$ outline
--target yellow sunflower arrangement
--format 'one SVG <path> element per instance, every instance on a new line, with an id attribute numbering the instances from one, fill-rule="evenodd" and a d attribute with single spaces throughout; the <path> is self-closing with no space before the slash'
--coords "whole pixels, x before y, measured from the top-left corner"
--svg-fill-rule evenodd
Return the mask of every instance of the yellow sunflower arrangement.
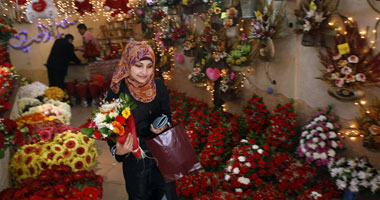
<path id="1" fill-rule="evenodd" d="M 81 133 L 74 133 L 70 131 L 66 131 L 54 138 L 53 141 L 47 142 L 40 142 L 36 144 L 23 146 L 20 150 L 18 150 L 12 158 L 8 168 L 16 183 L 18 183 L 27 178 L 36 178 L 44 168 L 62 164 L 70 167 L 74 172 L 88 169 L 90 167 L 94 164 L 97 156 L 97 152 L 94 141 Z"/>
<path id="2" fill-rule="evenodd" d="M 58 87 L 51 87 L 47 89 L 46 89 L 44 93 L 44 97 L 45 95 L 47 98 L 63 102 L 66 102 L 68 98 L 68 96 L 63 90 Z"/>

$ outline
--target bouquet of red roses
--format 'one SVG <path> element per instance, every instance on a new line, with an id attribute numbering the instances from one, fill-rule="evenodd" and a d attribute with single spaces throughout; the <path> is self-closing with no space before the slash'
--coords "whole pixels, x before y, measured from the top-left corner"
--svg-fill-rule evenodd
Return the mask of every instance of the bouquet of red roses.
<path id="1" fill-rule="evenodd" d="M 247 104 L 244 110 L 245 116 L 246 121 L 250 130 L 254 130 L 257 133 L 262 133 L 268 125 L 269 123 L 269 119 L 270 113 L 268 109 L 266 107 L 263 101 L 263 98 L 258 97 L 255 93 Z"/>

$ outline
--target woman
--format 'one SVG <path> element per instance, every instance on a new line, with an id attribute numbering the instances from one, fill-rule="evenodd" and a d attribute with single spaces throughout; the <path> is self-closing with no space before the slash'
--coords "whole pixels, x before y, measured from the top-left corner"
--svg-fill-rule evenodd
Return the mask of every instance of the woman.
<path id="1" fill-rule="evenodd" d="M 116 99 L 120 93 L 125 93 L 129 95 L 137 106 L 132 112 L 135 121 L 136 129 L 140 147 L 145 152 L 146 157 L 142 159 L 137 159 L 131 154 L 133 141 L 132 134 L 129 134 L 124 144 L 108 142 L 112 153 L 116 160 L 123 163 L 123 172 L 126 184 L 126 188 L 130 200 L 151 199 L 162 199 L 164 194 L 168 200 L 177 199 L 175 181 L 166 184 L 156 164 L 144 141 L 145 138 L 153 137 L 168 128 L 168 124 L 160 129 L 155 129 L 152 124 L 155 118 L 163 115 L 167 115 L 171 124 L 170 100 L 167 89 L 162 80 L 154 78 L 155 55 L 151 47 L 146 42 L 136 42 L 134 41 L 127 44 L 125 48 L 119 65 L 113 75 L 110 88 L 107 95 L 106 100 Z"/>

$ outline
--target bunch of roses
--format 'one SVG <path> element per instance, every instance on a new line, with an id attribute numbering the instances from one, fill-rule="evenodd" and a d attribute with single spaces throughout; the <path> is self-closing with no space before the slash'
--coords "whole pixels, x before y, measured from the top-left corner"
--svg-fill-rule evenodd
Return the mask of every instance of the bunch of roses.
<path id="1" fill-rule="evenodd" d="M 239 199 L 237 195 L 229 191 L 219 190 L 218 191 L 202 196 L 198 198 L 195 199 L 199 200 L 237 200 Z"/>
<path id="2" fill-rule="evenodd" d="M 263 98 L 258 97 L 255 93 L 244 108 L 245 117 L 249 130 L 253 130 L 257 133 L 262 133 L 268 125 L 269 121 L 270 112 L 269 111 L 266 107 L 263 101 Z"/>
<path id="3" fill-rule="evenodd" d="M 338 189 L 336 185 L 331 179 L 327 178 L 318 178 L 317 182 L 297 196 L 297 200 L 315 200 L 336 199 L 340 199 L 341 193 Z"/>
<path id="4" fill-rule="evenodd" d="M 336 184 L 339 190 L 343 190 L 347 189 L 353 192 L 357 192 L 370 191 L 374 193 L 378 192 L 380 187 L 380 171 L 376 169 L 369 163 L 365 160 L 359 158 L 351 159 L 342 158 L 338 160 L 331 160 L 328 165 L 329 171 L 331 176 L 336 180 Z"/>
<path id="5" fill-rule="evenodd" d="M 20 147 L 26 143 L 27 143 L 28 139 L 32 134 L 31 130 L 32 130 L 30 126 L 26 126 L 21 128 L 18 128 L 16 123 L 14 120 L 6 119 L 0 119 L 0 159 L 4 157 L 4 153 L 7 149 L 9 147 Z"/>
<path id="6" fill-rule="evenodd" d="M 44 91 L 44 96 L 50 99 L 57 100 L 55 101 L 67 102 L 68 98 L 68 96 L 61 88 L 57 87 L 49 87 L 48 89 Z"/>
<path id="7" fill-rule="evenodd" d="M 294 161 L 289 164 L 285 169 L 285 170 L 276 174 L 276 179 L 278 182 L 277 186 L 280 192 L 284 193 L 286 196 L 301 192 L 306 184 L 313 180 L 317 172 L 316 169 L 301 161 Z"/>
<path id="8" fill-rule="evenodd" d="M 269 120 L 270 124 L 267 133 L 267 137 L 271 139 L 271 144 L 275 147 L 279 147 L 285 149 L 292 148 L 297 138 L 296 135 L 296 124 L 295 113 L 293 105 L 293 101 L 284 105 L 278 105 L 276 109 L 274 110 L 274 114 L 271 115 Z"/>
<path id="9" fill-rule="evenodd" d="M 35 178 L 40 174 L 42 170 L 55 165 L 63 164 L 69 166 L 74 171 L 85 170 L 94 164 L 97 154 L 97 149 L 96 151 L 94 140 L 89 138 L 81 133 L 74 133 L 70 131 L 67 131 L 57 136 L 50 142 L 40 142 L 30 145 L 25 145 L 15 153 L 10 162 L 9 167 L 10 173 L 18 184 L 27 178 Z"/>
<path id="10" fill-rule="evenodd" d="M 73 172 L 69 166 L 61 165 L 53 165 L 51 169 L 44 169 L 38 177 L 27 179 L 17 186 L 3 190 L 0 194 L 0 199 L 12 199 L 16 200 L 27 199 L 66 199 L 79 200 L 83 199 L 90 200 L 102 199 L 102 186 L 103 178 L 92 171 L 81 171 Z"/>
<path id="11" fill-rule="evenodd" d="M 217 187 L 220 183 L 220 177 L 223 176 L 219 173 L 216 173 L 206 172 L 202 170 L 198 170 L 198 171 L 192 173 L 185 176 L 178 180 L 177 181 L 177 185 L 176 189 L 178 195 L 183 197 L 187 199 L 195 199 L 201 196 L 206 194 L 211 193 L 217 190 Z"/>
<path id="12" fill-rule="evenodd" d="M 328 162 L 336 157 L 336 151 L 343 147 L 342 142 L 342 138 L 338 133 L 339 129 L 339 125 L 337 123 L 338 119 L 331 114 L 331 107 L 326 108 L 328 109 L 323 109 L 316 113 L 313 119 L 309 119 L 307 125 L 303 127 L 303 131 L 301 137 L 300 144 L 297 150 L 300 157 L 306 157 L 306 162 L 310 164 L 310 163 L 315 162 L 316 166 L 327 165 Z"/>
<path id="13" fill-rule="evenodd" d="M 189 121 L 192 121 L 187 124 L 187 133 L 190 140 L 196 152 L 196 153 L 200 153 L 207 143 L 207 139 L 208 135 L 211 131 L 212 128 L 209 126 L 208 107 L 207 109 L 199 110 L 194 111 L 190 117 Z"/>
<path id="14" fill-rule="evenodd" d="M 216 170 L 220 168 L 216 166 L 219 164 L 223 165 L 225 159 L 224 158 L 229 156 L 229 154 L 225 147 L 227 146 L 228 141 L 225 140 L 229 136 L 225 134 L 229 132 L 230 131 L 226 131 L 226 128 L 222 127 L 218 127 L 220 128 L 213 128 L 212 131 L 207 138 L 207 142 L 206 146 L 202 149 L 200 156 L 200 161 L 203 167 L 207 168 L 205 169 Z"/>
<path id="15" fill-rule="evenodd" d="M 265 159 L 269 156 L 270 146 L 266 144 L 262 145 L 257 142 L 257 140 L 251 138 L 247 140 L 243 139 L 239 146 L 235 147 L 232 151 L 232 156 L 228 161 L 224 172 L 225 174 L 224 178 L 225 182 L 223 183 L 226 188 L 238 193 L 243 193 L 250 188 L 255 187 L 253 186 L 260 187 L 263 181 L 261 177 L 265 175 L 265 169 L 267 165 Z"/>
<path id="16" fill-rule="evenodd" d="M 283 193 L 282 193 L 271 183 L 267 184 L 266 183 L 263 187 L 256 190 L 249 194 L 251 200 L 285 200 L 286 198 Z M 246 199 L 248 199 L 247 197 Z"/>

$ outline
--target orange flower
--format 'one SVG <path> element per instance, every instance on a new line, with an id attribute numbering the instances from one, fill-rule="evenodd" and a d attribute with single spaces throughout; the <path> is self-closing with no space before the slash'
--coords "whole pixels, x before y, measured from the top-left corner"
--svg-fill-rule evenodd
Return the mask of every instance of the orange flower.
<path id="1" fill-rule="evenodd" d="M 113 132 L 119 135 L 124 135 L 124 128 L 119 122 L 115 121 L 111 123 L 113 124 L 112 125 L 114 129 L 113 128 Z"/>

